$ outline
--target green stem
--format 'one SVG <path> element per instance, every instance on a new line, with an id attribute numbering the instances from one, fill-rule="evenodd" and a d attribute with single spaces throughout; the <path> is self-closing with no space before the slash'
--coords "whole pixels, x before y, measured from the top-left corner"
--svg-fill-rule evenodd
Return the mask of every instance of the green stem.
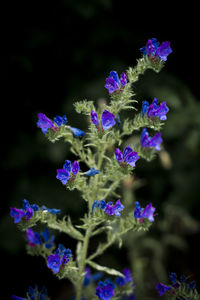
<path id="1" fill-rule="evenodd" d="M 84 271 L 86 259 L 89 242 L 89 240 L 91 233 L 91 228 L 88 228 L 86 232 L 86 234 L 84 240 L 82 252 L 81 262 L 80 269 L 79 278 L 77 286 L 77 293 L 76 300 L 81 300 L 82 292 L 83 275 L 82 275 Z"/>

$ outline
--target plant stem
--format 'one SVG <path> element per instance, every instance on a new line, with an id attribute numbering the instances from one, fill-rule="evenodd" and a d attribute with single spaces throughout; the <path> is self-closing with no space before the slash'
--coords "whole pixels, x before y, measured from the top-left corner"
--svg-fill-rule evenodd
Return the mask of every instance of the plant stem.
<path id="1" fill-rule="evenodd" d="M 84 240 L 82 252 L 81 263 L 80 267 L 79 280 L 77 286 L 77 293 L 76 300 L 81 300 L 82 292 L 83 275 L 82 275 L 84 271 L 86 258 L 87 254 L 88 247 L 90 235 L 91 233 L 91 228 L 88 228 L 86 232 L 86 234 Z"/>

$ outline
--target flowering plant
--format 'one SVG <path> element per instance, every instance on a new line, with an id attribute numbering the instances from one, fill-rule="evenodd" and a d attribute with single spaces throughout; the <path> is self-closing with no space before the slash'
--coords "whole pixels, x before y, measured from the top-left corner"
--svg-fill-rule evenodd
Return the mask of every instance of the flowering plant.
<path id="1" fill-rule="evenodd" d="M 134 283 L 129 269 L 119 270 L 98 264 L 95 259 L 116 242 L 122 245 L 122 236 L 129 232 L 148 231 L 154 220 L 156 208 L 149 202 L 145 204 L 145 208 L 141 208 L 140 203 L 136 201 L 132 206 L 132 211 L 126 212 L 123 200 L 116 194 L 116 190 L 122 181 L 128 179 L 141 159 L 152 160 L 157 152 L 161 150 L 162 140 L 160 131 L 166 120 L 169 109 L 166 103 L 154 98 L 151 105 L 145 99 L 140 106 L 132 89 L 132 84 L 138 80 L 140 75 L 149 69 L 159 72 L 163 67 L 168 55 L 172 52 L 169 42 L 158 43 L 155 39 L 150 39 L 145 47 L 141 48 L 142 55 L 134 68 L 130 68 L 119 77 L 117 71 L 111 71 L 106 81 L 105 87 L 108 91 L 110 98 L 110 103 L 101 107 L 95 107 L 93 101 L 81 101 L 74 104 L 76 112 L 85 115 L 88 120 L 88 131 L 85 132 L 68 124 L 67 116 L 57 116 L 52 120 L 43 113 L 39 113 L 37 125 L 42 131 L 46 138 L 53 143 L 62 138 L 70 145 L 71 152 L 76 156 L 76 160 L 72 162 L 66 158 L 62 168 L 57 169 L 56 178 L 61 182 L 61 186 L 72 191 L 76 189 L 80 192 L 82 199 L 87 202 L 88 209 L 83 218 L 80 218 L 81 224 L 73 225 L 70 216 L 58 217 L 61 212 L 59 209 L 42 207 L 24 200 L 22 210 L 11 206 L 10 215 L 19 226 L 22 231 L 26 231 L 27 247 L 28 253 L 32 255 L 43 255 L 47 266 L 59 279 L 68 278 L 74 286 L 76 294 L 76 300 L 85 299 L 120 299 L 124 295 L 128 295 L 129 299 L 134 299 Z M 70 245 L 54 245 L 54 236 L 50 236 L 49 229 L 58 230 L 77 240 L 76 251 L 69 249 Z M 92 254 L 88 255 L 89 243 L 91 239 L 104 232 L 107 237 L 105 243 L 100 243 Z M 141 136 L 138 136 L 138 141 L 133 145 L 128 145 L 126 137 L 132 135 L 136 131 L 141 131 Z M 126 110 L 137 110 L 136 114 L 130 119 L 120 120 L 120 114 Z M 32 229 L 38 222 L 47 226 L 44 232 L 37 233 Z M 114 281 L 108 278 L 94 286 L 94 282 L 102 277 L 104 273 L 115 277 Z M 86 165 L 88 170 L 83 172 L 82 165 Z M 99 271 L 92 275 L 90 268 Z M 151 137 L 147 129 L 152 131 Z M 161 283 L 157 288 L 161 291 Z M 87 288 L 93 285 L 93 289 Z"/>

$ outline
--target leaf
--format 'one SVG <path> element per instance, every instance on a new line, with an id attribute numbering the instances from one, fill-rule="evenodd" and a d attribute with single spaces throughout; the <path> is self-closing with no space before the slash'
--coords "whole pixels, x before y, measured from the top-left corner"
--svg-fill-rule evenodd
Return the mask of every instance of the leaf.
<path id="1" fill-rule="evenodd" d="M 114 269 L 103 266 L 100 265 L 94 262 L 89 260 L 90 261 L 87 261 L 88 264 L 95 269 L 99 271 L 105 272 L 106 273 L 110 275 L 119 276 L 124 277 L 124 275 L 120 272 Z"/>

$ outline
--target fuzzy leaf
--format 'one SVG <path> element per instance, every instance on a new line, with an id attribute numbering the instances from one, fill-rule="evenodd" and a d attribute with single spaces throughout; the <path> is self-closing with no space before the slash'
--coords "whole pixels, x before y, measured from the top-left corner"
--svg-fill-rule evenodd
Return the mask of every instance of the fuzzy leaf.
<path id="1" fill-rule="evenodd" d="M 105 272 L 106 273 L 110 275 L 119 276 L 124 277 L 124 275 L 120 272 L 114 269 L 103 266 L 100 265 L 94 262 L 89 260 L 90 261 L 87 261 L 88 264 L 95 269 L 99 271 Z"/>

